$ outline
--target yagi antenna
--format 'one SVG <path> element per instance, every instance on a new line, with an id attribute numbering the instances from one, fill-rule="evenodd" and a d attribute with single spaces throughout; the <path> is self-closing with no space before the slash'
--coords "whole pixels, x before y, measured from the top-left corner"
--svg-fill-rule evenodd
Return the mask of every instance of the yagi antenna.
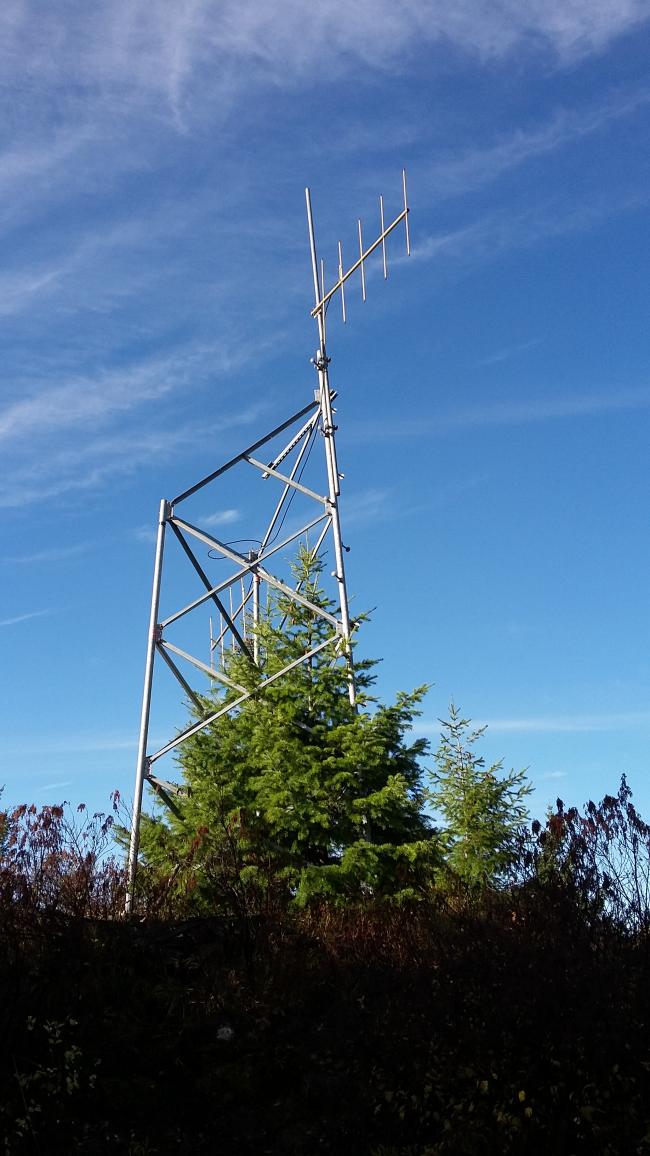
<path id="1" fill-rule="evenodd" d="M 384 279 L 388 272 L 386 246 L 386 239 L 397 226 L 404 222 L 405 228 L 406 254 L 410 256 L 410 239 L 408 218 L 409 210 L 407 198 L 406 171 L 402 169 L 403 209 L 387 227 L 385 221 L 383 196 L 379 195 L 380 234 L 365 250 L 363 242 L 362 223 L 358 218 L 359 256 L 349 268 L 344 271 L 342 248 L 342 242 L 338 240 L 338 278 L 334 285 L 326 292 L 324 286 L 324 265 L 320 262 L 320 277 L 316 251 L 310 190 L 306 189 L 306 199 L 315 295 L 315 305 L 311 312 L 311 316 L 318 319 L 322 338 L 324 334 L 325 312 L 330 300 L 340 290 L 341 297 L 342 319 L 346 322 L 345 283 L 356 271 L 360 270 L 362 300 L 366 301 L 365 261 L 380 245 L 382 250 L 382 262 Z"/>

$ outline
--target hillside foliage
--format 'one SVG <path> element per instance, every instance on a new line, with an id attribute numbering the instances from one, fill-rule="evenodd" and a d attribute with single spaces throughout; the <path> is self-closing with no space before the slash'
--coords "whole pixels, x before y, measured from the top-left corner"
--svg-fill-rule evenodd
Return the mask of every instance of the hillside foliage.
<path id="1" fill-rule="evenodd" d="M 120 864 L 105 854 L 106 818 L 58 808 L 21 808 L 4 816 L 0 880 L 1 1075 L 0 1138 L 5 1154 L 114 1152 L 138 1155 L 229 1151 L 297 1156 L 423 1156 L 546 1153 L 619 1156 L 647 1152 L 650 1121 L 649 990 L 648 986 L 650 830 L 635 811 L 624 780 L 616 794 L 579 809 L 558 804 L 544 821 L 523 832 L 509 881 L 477 893 L 445 883 L 420 900 L 396 904 L 368 894 L 346 906 L 328 902 L 268 911 L 186 917 L 180 897 L 151 885 L 134 919 L 123 920 L 124 887 Z"/>

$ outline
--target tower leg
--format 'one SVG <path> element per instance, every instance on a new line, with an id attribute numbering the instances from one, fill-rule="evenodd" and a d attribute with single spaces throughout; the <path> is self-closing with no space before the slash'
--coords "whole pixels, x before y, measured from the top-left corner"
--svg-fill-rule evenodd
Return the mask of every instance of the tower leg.
<path id="1" fill-rule="evenodd" d="M 169 503 L 163 499 L 160 508 L 155 559 L 148 640 L 139 739 L 127 872 L 127 886 L 125 908 L 127 915 L 132 912 L 139 845 L 140 823 L 144 782 L 148 772 L 147 748 L 157 630 L 166 522 L 170 512 Z"/>
<path id="2" fill-rule="evenodd" d="M 321 338 L 319 355 L 317 363 L 319 378 L 321 412 L 326 454 L 329 489 L 329 504 L 332 521 L 332 532 L 335 555 L 335 575 L 338 586 L 341 619 L 348 672 L 349 698 L 352 706 L 356 706 L 356 690 L 352 657 L 351 630 L 344 560 L 344 552 L 341 533 L 338 500 L 340 490 L 334 426 L 324 336 L 321 328 Z"/>
<path id="3" fill-rule="evenodd" d="M 253 576 L 253 654 L 255 665 L 259 666 L 260 657 L 259 638 L 258 632 L 260 620 L 260 579 L 258 574 L 254 571 Z"/>

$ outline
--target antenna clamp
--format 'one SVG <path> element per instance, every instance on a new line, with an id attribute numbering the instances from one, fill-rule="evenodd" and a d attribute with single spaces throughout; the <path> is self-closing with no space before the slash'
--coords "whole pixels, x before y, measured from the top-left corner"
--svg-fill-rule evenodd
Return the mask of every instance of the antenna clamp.
<path id="1" fill-rule="evenodd" d="M 323 352 L 317 351 L 315 355 L 310 359 L 312 363 L 319 372 L 324 372 L 331 361 L 331 358 L 327 357 Z"/>

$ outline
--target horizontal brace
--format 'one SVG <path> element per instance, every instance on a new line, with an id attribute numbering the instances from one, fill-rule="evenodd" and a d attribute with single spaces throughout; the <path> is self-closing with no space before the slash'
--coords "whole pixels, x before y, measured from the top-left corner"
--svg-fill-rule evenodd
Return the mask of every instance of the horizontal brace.
<path id="1" fill-rule="evenodd" d="M 184 788 L 149 774 L 146 778 L 154 790 L 157 796 L 162 799 L 168 810 L 172 812 L 179 820 L 183 821 L 183 811 L 176 800 L 183 796 L 187 796 L 191 793 L 188 788 Z"/>
<path id="2" fill-rule="evenodd" d="M 283 474 L 266 464 L 245 453 L 244 459 L 251 465 L 259 469 L 266 476 L 270 475 L 288 486 L 325 505 L 329 504 L 330 499 L 315 492 Z"/>
<path id="3" fill-rule="evenodd" d="M 211 548 L 215 549 L 234 562 L 242 568 L 242 574 L 246 573 L 252 565 L 244 555 L 234 550 L 203 530 L 182 519 L 173 516 L 169 519 L 171 524 L 185 531 Z"/>
<path id="4" fill-rule="evenodd" d="M 164 641 L 161 645 L 170 650 L 187 661 L 206 674 L 211 678 L 217 679 L 238 692 L 245 692 L 245 688 L 235 682 L 222 673 L 217 671 L 198 659 L 171 643 Z"/>

